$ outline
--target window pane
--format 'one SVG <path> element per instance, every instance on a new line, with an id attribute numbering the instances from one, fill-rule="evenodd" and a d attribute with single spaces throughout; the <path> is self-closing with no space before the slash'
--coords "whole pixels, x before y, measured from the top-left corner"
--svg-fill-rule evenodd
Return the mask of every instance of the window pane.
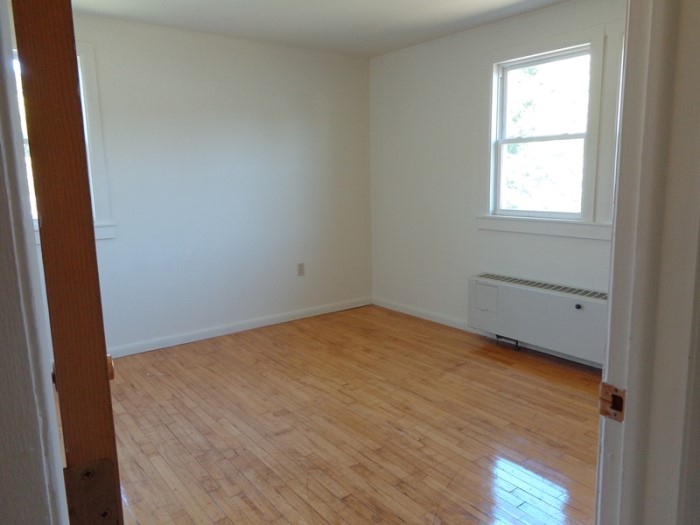
<path id="1" fill-rule="evenodd" d="M 505 138 L 512 138 L 586 132 L 588 108 L 590 67 L 590 54 L 577 56 L 506 70 L 505 129 Z"/>
<path id="2" fill-rule="evenodd" d="M 541 142 L 513 143 L 501 145 L 500 157 L 501 167 L 499 195 L 499 206 L 501 210 L 541 211 L 547 212 L 581 214 L 584 139 L 573 139 Z"/>
<path id="3" fill-rule="evenodd" d="M 29 190 L 30 204 L 32 217 L 35 221 L 38 217 L 38 214 L 35 194 L 31 160 L 28 140 L 27 135 L 25 108 L 21 80 L 21 70 L 19 60 L 15 58 L 13 64 L 15 75 L 21 126 L 24 144 L 25 161 Z"/>

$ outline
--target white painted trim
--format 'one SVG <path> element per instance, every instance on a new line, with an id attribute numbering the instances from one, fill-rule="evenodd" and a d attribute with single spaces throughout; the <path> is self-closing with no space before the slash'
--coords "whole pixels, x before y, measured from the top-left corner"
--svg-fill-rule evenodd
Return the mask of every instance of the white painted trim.
<path id="1" fill-rule="evenodd" d="M 96 225 L 112 223 L 111 212 L 111 204 L 108 175 L 105 159 L 103 132 L 98 84 L 96 59 L 93 44 L 88 42 L 76 41 L 76 52 L 78 57 L 83 99 L 82 102 L 87 150 L 89 158 L 89 168 L 94 220 Z"/>
<path id="2" fill-rule="evenodd" d="M 483 216 L 477 218 L 477 229 L 484 230 L 554 236 L 611 241 L 612 237 L 612 225 L 608 224 L 576 221 L 498 216 Z"/>
<path id="3" fill-rule="evenodd" d="M 685 414 L 685 424 L 683 453 L 681 461 L 681 489 L 679 505 L 680 523 L 700 523 L 700 503 L 697 496 L 700 492 L 700 238 L 698 242 L 699 251 L 696 257 L 694 305 L 691 317 L 693 325 L 690 341 L 690 347 L 688 380 L 687 403 Z"/>
<path id="4" fill-rule="evenodd" d="M 604 368 L 604 380 L 627 391 L 624 423 L 601 419 L 596 520 L 599 524 L 639 525 L 657 523 L 677 523 L 674 519 L 653 522 L 645 517 L 645 505 L 651 496 L 666 509 L 675 506 L 671 479 L 648 479 L 648 465 L 651 457 L 675 455 L 668 447 L 649 447 L 649 433 L 653 423 L 651 386 L 655 360 L 664 358 L 664 351 L 655 345 L 661 255 L 663 250 L 662 235 L 671 108 L 673 96 L 675 43 L 678 2 L 666 0 L 634 0 L 629 3 L 620 142 L 619 177 L 617 182 L 610 303 L 610 326 L 609 349 Z"/>
<path id="5" fill-rule="evenodd" d="M 309 317 L 351 309 L 372 304 L 372 300 L 369 296 L 357 299 L 291 311 L 273 315 L 255 318 L 225 325 L 221 325 L 212 327 L 129 344 L 109 347 L 108 352 L 115 358 L 193 342 L 252 329 L 263 327 Z"/>
<path id="6" fill-rule="evenodd" d="M 95 239 L 98 240 L 103 240 L 116 238 L 117 230 L 116 224 L 112 223 L 94 223 Z"/>
<path id="7" fill-rule="evenodd" d="M 650 371 L 650 381 L 647 385 L 649 398 L 645 488 L 643 512 L 644 523 L 698 523 L 697 519 L 688 522 L 681 517 L 683 495 L 685 487 L 683 451 L 698 445 L 684 442 L 690 421 L 687 405 L 692 404 L 693 386 L 689 381 L 698 381 L 689 372 L 697 346 L 693 331 L 698 324 L 696 295 L 700 252 L 700 208 L 697 203 L 700 192 L 700 154 L 697 143 L 697 129 L 700 116 L 697 88 L 700 78 L 697 61 L 700 38 L 697 28 L 700 23 L 700 4 L 695 0 L 679 0 L 670 11 L 679 20 L 664 45 L 671 46 L 665 59 L 675 65 L 675 73 L 671 82 L 670 127 L 668 156 L 663 170 L 664 188 L 659 197 L 664 202 L 660 251 L 660 265 L 655 317 L 656 329 L 654 345 L 655 354 Z M 696 492 L 693 497 L 696 516 L 700 515 L 700 503 Z"/>
<path id="8" fill-rule="evenodd" d="M 113 223 L 94 223 L 95 240 L 104 240 L 116 238 L 117 234 L 117 225 Z M 34 238 L 36 246 L 41 244 L 37 221 L 34 221 Z"/>

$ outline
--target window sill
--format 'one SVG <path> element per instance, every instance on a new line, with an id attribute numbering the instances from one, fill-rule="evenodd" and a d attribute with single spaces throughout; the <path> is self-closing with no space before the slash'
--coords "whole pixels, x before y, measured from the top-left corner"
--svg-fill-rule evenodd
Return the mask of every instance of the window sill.
<path id="1" fill-rule="evenodd" d="M 477 229 L 484 230 L 554 236 L 610 241 L 612 237 L 612 224 L 573 221 L 531 218 L 495 216 L 483 216 L 477 218 Z"/>
<path id="2" fill-rule="evenodd" d="M 94 223 L 95 240 L 103 240 L 116 238 L 116 224 L 112 223 Z M 40 237 L 36 221 L 34 221 L 35 244 L 40 245 Z"/>

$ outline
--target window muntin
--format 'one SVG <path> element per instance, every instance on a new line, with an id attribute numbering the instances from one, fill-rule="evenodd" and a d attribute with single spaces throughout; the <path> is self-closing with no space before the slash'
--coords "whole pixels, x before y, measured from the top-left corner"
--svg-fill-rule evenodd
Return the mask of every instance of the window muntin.
<path id="1" fill-rule="evenodd" d="M 496 64 L 495 75 L 497 98 L 492 181 L 493 196 L 492 213 L 496 215 L 570 219 L 582 219 L 584 188 L 587 166 L 586 160 L 591 76 L 591 54 L 589 44 L 541 55 Z"/>

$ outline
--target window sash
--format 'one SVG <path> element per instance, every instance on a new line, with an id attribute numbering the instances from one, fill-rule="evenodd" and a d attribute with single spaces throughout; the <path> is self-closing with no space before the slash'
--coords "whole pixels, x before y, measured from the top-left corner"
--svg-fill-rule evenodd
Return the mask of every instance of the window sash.
<path id="1" fill-rule="evenodd" d="M 497 145 L 514 143 L 529 143 L 536 142 L 559 141 L 564 140 L 585 139 L 587 134 L 585 133 L 575 133 L 573 134 L 550 135 L 519 137 L 499 139 L 496 142 Z"/>
<path id="2" fill-rule="evenodd" d="M 560 138 L 547 137 L 542 140 L 535 138 L 530 138 L 520 141 L 511 139 L 502 141 L 495 145 L 496 150 L 494 154 L 498 170 L 498 178 L 494 181 L 495 203 L 494 215 L 525 217 L 553 218 L 558 219 L 579 220 L 583 218 L 584 205 L 583 198 L 585 163 L 585 137 L 568 135 Z M 503 151 L 508 144 L 551 144 L 572 142 L 574 141 L 582 142 L 580 160 L 582 165 L 581 180 L 581 185 L 577 192 L 579 197 L 579 210 L 574 212 L 559 210 L 549 210 L 542 208 L 520 208 L 516 209 L 504 206 L 503 185 L 508 174 L 503 174 Z M 548 187 L 552 189 L 561 188 L 555 175 L 552 184 L 539 188 L 542 192 Z"/>
<path id="3" fill-rule="evenodd" d="M 507 108 L 506 99 L 508 87 L 506 77 L 509 70 L 549 63 L 584 55 L 591 55 L 591 64 L 593 60 L 591 44 L 584 44 L 541 54 L 535 57 L 530 56 L 496 64 L 495 69 L 496 106 L 494 117 L 496 135 L 492 143 L 492 199 L 491 214 L 503 216 L 574 220 L 581 220 L 585 218 L 587 204 L 586 199 L 586 187 L 589 183 L 586 179 L 590 177 L 587 164 L 589 144 L 588 144 L 593 98 L 593 64 L 589 78 L 589 95 L 586 126 L 586 130 L 578 133 L 566 133 L 550 135 L 505 137 Z M 501 190 L 502 178 L 501 167 L 502 163 L 501 152 L 503 145 L 518 143 L 539 143 L 553 141 L 575 140 L 583 139 L 584 143 L 583 164 L 580 212 L 576 213 L 545 211 L 547 210 L 515 210 L 502 207 Z"/>

